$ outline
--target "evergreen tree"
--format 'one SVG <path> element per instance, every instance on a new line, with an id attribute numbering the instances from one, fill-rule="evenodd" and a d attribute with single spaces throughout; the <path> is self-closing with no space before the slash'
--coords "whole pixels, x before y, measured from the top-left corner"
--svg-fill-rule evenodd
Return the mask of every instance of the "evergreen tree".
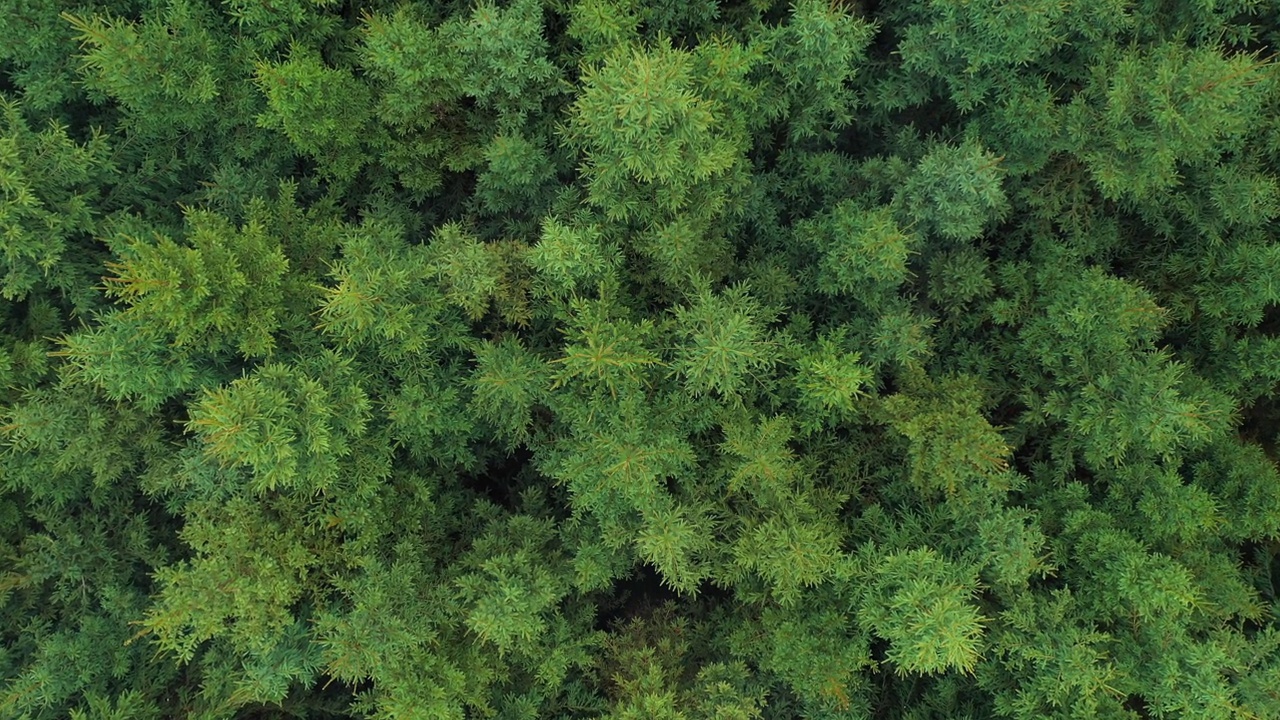
<path id="1" fill-rule="evenodd" d="M 0 718 L 584 718 L 708 720 L 1003 718 L 1260 720 L 1280 717 L 1280 338 L 1280 91 L 1274 58 L 1280 30 L 1275 2 L 844 0 L 405 0 L 83 0 L 9 0 L 0 18 Z"/>

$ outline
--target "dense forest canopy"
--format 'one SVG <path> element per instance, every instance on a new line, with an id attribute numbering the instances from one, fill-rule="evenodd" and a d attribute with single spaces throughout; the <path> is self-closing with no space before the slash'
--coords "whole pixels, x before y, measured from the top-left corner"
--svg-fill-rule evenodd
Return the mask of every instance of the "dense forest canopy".
<path id="1" fill-rule="evenodd" d="M 272 718 L 725 720 L 1280 719 L 1280 71 L 1280 0 L 0 0 L 0 719 Z"/>

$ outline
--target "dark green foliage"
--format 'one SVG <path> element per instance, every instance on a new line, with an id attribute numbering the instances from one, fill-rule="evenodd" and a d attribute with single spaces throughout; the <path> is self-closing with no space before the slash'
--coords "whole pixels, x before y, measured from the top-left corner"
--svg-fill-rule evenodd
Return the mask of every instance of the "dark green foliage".
<path id="1" fill-rule="evenodd" d="M 43 127 L 33 127 L 23 113 L 21 106 L 0 94 L 0 202 L 0 242 L 4 251 L 0 293 L 6 301 L 24 300 L 34 290 L 56 291 L 82 310 L 92 306 L 88 286 L 94 283 L 94 258 L 100 262 L 104 252 L 85 237 L 97 230 L 96 195 L 111 169 L 107 137 L 94 130 L 87 144 L 81 145 L 67 135 L 67 128 L 54 118 L 48 118 Z"/>
<path id="2" fill-rule="evenodd" d="M 366 0 L 9 0 L 0 10 L 0 719 L 321 718 L 724 720 L 989 718 L 1267 720 L 1280 717 L 1280 244 L 1280 93 L 1275 2 L 733 0 Z"/>

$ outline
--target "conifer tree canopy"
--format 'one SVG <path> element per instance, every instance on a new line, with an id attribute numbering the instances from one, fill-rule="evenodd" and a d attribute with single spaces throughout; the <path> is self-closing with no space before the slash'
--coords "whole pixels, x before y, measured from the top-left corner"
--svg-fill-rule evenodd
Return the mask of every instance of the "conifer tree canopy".
<path id="1" fill-rule="evenodd" d="M 1275 0 L 88 0 L 1 0 L 0 33 L 0 720 L 316 719 L 421 720 L 1276 720 L 1280 714 L 1280 7 Z"/>

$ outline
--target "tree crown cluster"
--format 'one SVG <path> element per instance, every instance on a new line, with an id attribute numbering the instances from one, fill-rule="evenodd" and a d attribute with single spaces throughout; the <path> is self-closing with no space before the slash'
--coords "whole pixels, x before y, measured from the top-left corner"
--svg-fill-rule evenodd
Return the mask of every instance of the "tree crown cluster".
<path id="1" fill-rule="evenodd" d="M 1275 0 L 466 0 L 6 0 L 0 21 L 0 718 L 103 720 L 222 718 L 814 720 L 1280 718 L 1280 235 L 1280 7 Z"/>

